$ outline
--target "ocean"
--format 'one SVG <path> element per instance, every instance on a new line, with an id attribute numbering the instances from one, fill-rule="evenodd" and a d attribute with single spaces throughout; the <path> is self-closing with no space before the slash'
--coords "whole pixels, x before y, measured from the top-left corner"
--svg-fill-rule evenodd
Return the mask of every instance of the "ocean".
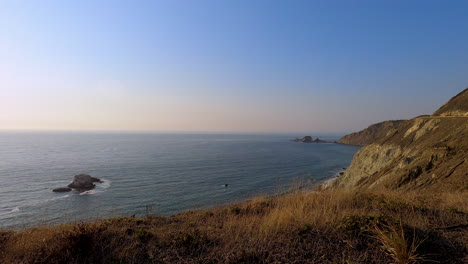
<path id="1" fill-rule="evenodd" d="M 138 133 L 69 132 L 0 132 L 0 229 L 17 229 L 108 217 L 149 214 L 166 216 L 189 210 L 208 208 L 228 203 L 241 201 L 260 195 L 269 195 L 284 192 L 294 183 L 317 183 L 332 177 L 349 164 L 358 147 L 324 143 L 301 143 L 289 141 L 293 137 L 304 135 L 250 135 Z M 74 175 L 84 173 L 104 180 L 93 191 L 83 192 L 53 193 L 52 189 L 67 186 L 72 180 Z M 327 140 L 337 140 L 338 136 L 324 136 L 319 138 Z"/>

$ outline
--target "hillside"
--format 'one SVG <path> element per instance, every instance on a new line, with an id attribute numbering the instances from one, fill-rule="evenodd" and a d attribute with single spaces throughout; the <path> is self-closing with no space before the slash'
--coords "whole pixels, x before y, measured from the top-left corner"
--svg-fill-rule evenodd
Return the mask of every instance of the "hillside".
<path id="1" fill-rule="evenodd" d="M 343 176 L 332 182 L 325 184 L 323 188 L 335 188 L 351 190 L 380 189 L 385 188 L 395 190 L 412 190 L 443 191 L 468 190 L 468 116 L 465 110 L 468 103 L 468 92 L 466 90 L 453 98 L 431 116 L 418 117 L 404 122 L 399 126 L 390 130 L 386 136 L 378 138 L 362 149 L 356 154 L 350 166 Z"/>
<path id="2" fill-rule="evenodd" d="M 150 216 L 142 218 L 123 217 L 49 227 L 35 228 L 16 232 L 0 230 L 0 263 L 66 263 L 70 264 L 87 263 L 289 263 L 358 263 L 362 264 L 419 263 L 445 263 L 449 264 L 466 263 L 468 236 L 464 232 L 463 226 L 467 221 L 468 206 L 466 193 L 442 193 L 423 195 L 412 192 L 351 192 L 335 191 L 319 193 L 297 190 L 278 197 L 261 197 L 239 204 L 229 205 L 215 209 L 186 212 L 172 217 L 162 217 Z"/>
<path id="3" fill-rule="evenodd" d="M 435 112 L 434 112 L 433 116 L 461 116 L 468 117 L 468 88 L 467 88 L 451 99 L 448 102 Z"/>
<path id="4" fill-rule="evenodd" d="M 368 144 L 374 140 L 380 137 L 384 136 L 392 129 L 398 126 L 406 120 L 389 120 L 391 121 L 386 121 L 371 125 L 367 128 L 359 132 L 352 133 L 341 138 L 338 142 L 342 144 L 354 145 L 363 146 Z"/>

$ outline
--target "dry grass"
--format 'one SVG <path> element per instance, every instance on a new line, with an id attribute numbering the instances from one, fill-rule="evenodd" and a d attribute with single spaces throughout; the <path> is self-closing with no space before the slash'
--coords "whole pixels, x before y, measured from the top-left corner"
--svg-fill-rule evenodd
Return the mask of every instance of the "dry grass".
<path id="1" fill-rule="evenodd" d="M 465 263 L 467 252 L 468 234 L 466 226 L 468 222 L 468 197 L 466 192 L 459 193 L 425 194 L 382 191 L 377 193 L 332 191 L 328 192 L 312 192 L 299 189 L 278 197 L 261 197 L 242 203 L 209 210 L 187 212 L 171 217 L 115 218 L 55 227 L 30 229 L 18 232 L 0 231 L 0 263 L 396 263 Z"/>
<path id="2" fill-rule="evenodd" d="M 416 233 L 413 229 L 412 238 L 407 236 L 404 228 L 401 224 L 399 225 L 390 224 L 383 228 L 376 226 L 374 228 L 375 236 L 381 243 L 383 247 L 387 252 L 397 263 L 402 264 L 411 264 L 421 262 L 425 259 L 417 253 L 417 250 L 423 241 L 424 240 L 420 240 L 416 237 Z"/>

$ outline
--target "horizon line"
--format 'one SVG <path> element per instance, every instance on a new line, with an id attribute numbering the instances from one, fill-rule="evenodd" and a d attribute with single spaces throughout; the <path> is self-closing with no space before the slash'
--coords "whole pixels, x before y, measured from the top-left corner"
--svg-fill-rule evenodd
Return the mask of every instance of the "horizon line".
<path id="1" fill-rule="evenodd" d="M 242 134 L 246 135 L 251 134 L 255 135 L 282 134 L 314 135 L 343 135 L 348 134 L 354 132 L 348 132 L 344 131 L 340 132 L 318 132 L 308 131 L 310 132 L 302 131 L 213 131 L 191 130 L 129 130 L 107 129 L 8 129 L 0 128 L 0 133 L 5 132 L 49 132 L 80 133 L 115 133 L 154 134 Z"/>

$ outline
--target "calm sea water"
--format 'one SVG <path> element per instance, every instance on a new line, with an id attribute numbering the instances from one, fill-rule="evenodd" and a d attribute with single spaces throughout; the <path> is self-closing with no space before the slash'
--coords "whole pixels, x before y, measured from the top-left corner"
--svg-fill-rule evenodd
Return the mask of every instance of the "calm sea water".
<path id="1" fill-rule="evenodd" d="M 334 144 L 307 144 L 288 141 L 295 135 L 258 135 L 146 134 L 27 132 L 1 132 L 0 137 L 0 228 L 13 229 L 103 217 L 146 213 L 147 205 L 151 205 L 153 214 L 168 215 L 191 209 L 204 208 L 230 202 L 241 201 L 260 194 L 272 194 L 284 190 L 294 182 L 320 181 L 333 176 L 343 167 L 347 167 L 358 148 Z M 93 191 L 82 193 L 72 192 L 59 194 L 51 192 L 53 188 L 64 187 L 72 180 L 73 175 L 85 173 L 105 180 Z M 334 140 L 337 138 L 324 136 L 324 139 Z"/>

